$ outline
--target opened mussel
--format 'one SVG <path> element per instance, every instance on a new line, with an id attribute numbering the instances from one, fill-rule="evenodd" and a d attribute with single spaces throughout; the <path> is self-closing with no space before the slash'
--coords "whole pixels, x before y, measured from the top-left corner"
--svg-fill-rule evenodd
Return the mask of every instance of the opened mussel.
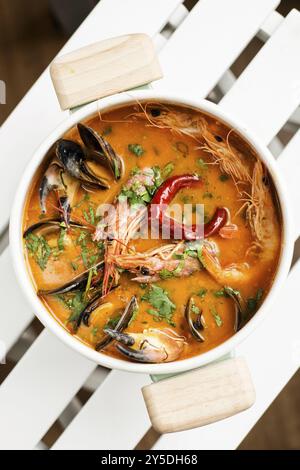
<path id="1" fill-rule="evenodd" d="M 27 228 L 23 234 L 23 237 L 26 238 L 29 234 L 33 233 L 37 233 L 39 235 L 46 235 L 50 233 L 67 227 L 64 221 L 60 219 L 50 219 L 46 220 L 43 220 L 34 224 Z M 79 229 L 89 230 L 89 227 L 75 222 L 69 221 L 68 227 Z"/>
<path id="2" fill-rule="evenodd" d="M 78 124 L 78 131 L 84 145 L 72 140 L 65 139 L 61 139 L 56 142 L 51 150 L 55 152 L 55 159 L 51 162 L 42 179 L 39 190 L 40 205 L 42 213 L 46 213 L 46 201 L 48 196 L 51 191 L 55 190 L 58 196 L 59 208 L 63 216 L 63 220 L 68 224 L 70 217 L 72 202 L 74 195 L 79 184 L 86 189 L 108 189 L 110 186 L 109 181 L 104 177 L 95 173 L 88 162 L 95 162 L 111 172 L 115 180 L 121 179 L 123 171 L 123 163 L 120 157 L 116 153 L 108 142 L 91 128 L 82 124 Z"/>
<path id="3" fill-rule="evenodd" d="M 200 342 L 204 342 L 206 340 L 203 336 L 200 331 L 201 331 L 205 328 L 205 324 L 202 312 L 196 305 L 193 296 L 191 296 L 187 304 L 185 311 L 185 317 L 189 327 L 191 333 L 196 340 Z"/>
<path id="4" fill-rule="evenodd" d="M 243 325 L 244 321 L 244 311 L 243 304 L 244 302 L 241 296 L 240 292 L 228 286 L 224 286 L 224 291 L 228 297 L 229 296 L 234 302 L 235 308 L 235 324 L 234 328 L 236 332 L 240 330 Z"/>
<path id="5" fill-rule="evenodd" d="M 111 333 L 112 330 L 115 334 L 120 333 L 127 327 L 131 318 L 138 306 L 137 300 L 135 296 L 132 296 L 124 311 L 119 320 L 114 330 L 108 328 L 104 330 L 105 336 L 101 341 L 97 343 L 95 349 L 98 351 L 105 347 L 115 339 Z"/>
<path id="6" fill-rule="evenodd" d="M 91 128 L 80 123 L 77 126 L 78 131 L 83 142 L 86 148 L 88 149 L 89 157 L 94 159 L 96 162 L 100 163 L 111 172 L 115 179 L 118 180 L 121 178 L 123 171 L 123 163 L 120 157 L 116 153 L 111 146 L 106 140 L 105 138 L 101 136 L 95 131 Z"/>
<path id="7" fill-rule="evenodd" d="M 89 274 L 92 269 L 95 274 L 97 274 L 103 271 L 104 265 L 104 261 L 102 260 L 91 268 L 76 276 L 72 279 L 63 285 L 59 287 L 52 289 L 47 290 L 45 289 L 40 289 L 37 294 L 43 296 L 48 295 L 52 295 L 63 294 L 77 290 L 81 290 L 86 286 Z"/>

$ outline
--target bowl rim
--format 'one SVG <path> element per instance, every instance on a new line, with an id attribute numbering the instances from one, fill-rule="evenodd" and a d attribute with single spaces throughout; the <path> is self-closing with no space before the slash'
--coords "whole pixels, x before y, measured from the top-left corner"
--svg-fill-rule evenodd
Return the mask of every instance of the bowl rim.
<path id="1" fill-rule="evenodd" d="M 284 183 L 273 156 L 266 146 L 257 139 L 246 126 L 235 119 L 218 105 L 203 99 L 199 99 L 186 93 L 175 91 L 161 92 L 151 90 L 137 90 L 113 95 L 88 104 L 76 110 L 50 133 L 37 149 L 27 165 L 23 174 L 16 192 L 10 219 L 10 249 L 14 268 L 18 282 L 29 303 L 39 320 L 67 345 L 90 360 L 105 367 L 132 372 L 152 374 L 174 374 L 194 369 L 215 361 L 227 355 L 253 331 L 267 315 L 282 282 L 287 276 L 292 259 L 294 238 L 294 232 L 289 201 L 284 189 Z M 276 188 L 281 208 L 283 225 L 281 254 L 276 274 L 271 288 L 264 302 L 250 321 L 238 332 L 218 346 L 197 356 L 168 363 L 156 364 L 144 364 L 132 362 L 115 358 L 94 350 L 69 333 L 49 312 L 36 294 L 24 257 L 22 230 L 23 211 L 27 193 L 33 176 L 42 160 L 53 143 L 80 121 L 86 119 L 99 111 L 103 112 L 115 108 L 136 103 L 136 102 L 155 101 L 195 108 L 206 113 L 210 114 L 238 132 L 255 150 L 270 172 Z"/>

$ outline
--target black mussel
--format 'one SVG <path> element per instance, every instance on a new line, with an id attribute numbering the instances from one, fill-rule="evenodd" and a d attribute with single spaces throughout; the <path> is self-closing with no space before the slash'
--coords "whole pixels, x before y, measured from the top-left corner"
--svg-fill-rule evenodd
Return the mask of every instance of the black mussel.
<path id="1" fill-rule="evenodd" d="M 135 339 L 131 336 L 129 335 L 110 328 L 105 328 L 104 331 L 107 334 L 113 339 L 127 346 L 131 346 L 135 343 Z"/>
<path id="2" fill-rule="evenodd" d="M 42 211 L 42 213 L 46 213 L 46 200 L 48 195 L 51 191 L 55 189 L 59 191 L 65 192 L 65 188 L 62 177 L 63 169 L 55 163 L 50 164 L 43 177 L 40 184 L 39 193 L 40 206 Z"/>
<path id="3" fill-rule="evenodd" d="M 132 296 L 123 313 L 114 330 L 109 330 L 109 331 L 100 342 L 98 342 L 95 348 L 98 351 L 102 349 L 112 342 L 114 338 L 113 339 L 111 331 L 115 332 L 114 333 L 114 334 L 122 332 L 128 325 L 129 322 L 134 312 L 138 307 L 138 305 L 137 300 L 135 296 Z"/>
<path id="4" fill-rule="evenodd" d="M 95 131 L 91 128 L 80 123 L 77 126 L 80 136 L 84 144 L 89 152 L 89 156 L 93 157 L 97 161 L 109 170 L 111 171 L 117 181 L 121 178 L 123 171 L 123 162 L 103 136 L 101 136 Z"/>
<path id="5" fill-rule="evenodd" d="M 57 192 L 58 202 L 58 208 L 61 215 L 61 219 L 68 225 L 70 221 L 71 207 L 71 203 L 77 188 L 78 183 L 66 175 L 66 172 L 62 166 L 56 162 L 52 162 L 49 166 L 42 179 L 39 189 L 39 196 L 40 206 L 43 214 L 46 214 L 46 201 L 50 192 L 55 190 Z"/>
<path id="6" fill-rule="evenodd" d="M 200 332 L 200 331 L 204 329 L 205 325 L 203 317 L 202 312 L 195 304 L 194 298 L 191 296 L 186 306 L 185 313 L 185 317 L 188 324 L 190 330 L 193 336 L 196 340 L 200 342 L 204 342 L 205 340 L 203 336 Z"/>
<path id="7" fill-rule="evenodd" d="M 50 233 L 54 231 L 60 230 L 62 228 L 66 228 L 63 221 L 60 219 L 50 219 L 46 220 L 43 220 L 32 225 L 24 231 L 23 237 L 26 238 L 29 234 L 33 233 L 37 233 L 40 235 L 45 235 Z M 68 227 L 89 230 L 89 227 L 86 226 L 75 222 L 69 221 Z"/>
<path id="8" fill-rule="evenodd" d="M 95 273 L 98 273 L 102 271 L 104 266 L 104 261 L 101 261 L 95 265 L 91 268 L 76 276 L 73 279 L 61 286 L 53 289 L 47 290 L 39 290 L 37 294 L 41 296 L 63 294 L 77 290 L 83 289 L 86 285 L 88 279 L 89 273 L 92 268 Z"/>
<path id="9" fill-rule="evenodd" d="M 236 332 L 240 330 L 243 325 L 244 321 L 244 314 L 243 303 L 244 303 L 242 298 L 240 292 L 228 286 L 224 286 L 224 291 L 228 297 L 229 296 L 234 302 L 235 308 L 235 330 Z"/>
<path id="10" fill-rule="evenodd" d="M 81 145 L 73 141 L 64 139 L 60 139 L 56 145 L 56 155 L 63 168 L 73 177 L 85 185 L 92 188 L 99 189 L 108 189 L 110 186 L 107 180 L 97 175 L 88 167 L 86 155 Z"/>

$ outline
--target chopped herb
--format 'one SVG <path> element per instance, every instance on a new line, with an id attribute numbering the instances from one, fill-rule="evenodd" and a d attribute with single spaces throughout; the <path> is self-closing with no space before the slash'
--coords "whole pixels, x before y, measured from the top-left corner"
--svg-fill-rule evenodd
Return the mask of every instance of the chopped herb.
<path id="1" fill-rule="evenodd" d="M 64 250 L 64 238 L 66 233 L 66 229 L 61 227 L 60 232 L 58 239 L 57 245 L 59 250 L 62 251 Z"/>
<path id="2" fill-rule="evenodd" d="M 246 308 L 246 315 L 249 316 L 250 316 L 255 313 L 262 298 L 264 292 L 263 289 L 259 288 L 255 296 L 256 297 L 249 298 L 247 299 Z"/>
<path id="3" fill-rule="evenodd" d="M 144 290 L 147 288 L 147 284 L 145 283 L 141 283 L 140 282 L 139 287 Z"/>
<path id="4" fill-rule="evenodd" d="M 191 198 L 189 198 L 191 197 L 187 195 L 183 195 L 181 198 L 181 201 L 185 204 L 189 203 Z"/>
<path id="5" fill-rule="evenodd" d="M 95 246 L 94 244 L 91 244 L 91 237 L 90 233 L 81 230 L 79 235 L 76 240 L 76 244 L 81 248 L 80 258 L 81 257 L 84 265 L 87 269 L 93 266 L 102 254 L 103 248 L 103 242 L 101 242 Z M 89 241 L 89 246 L 88 244 Z"/>
<path id="6" fill-rule="evenodd" d="M 240 296 L 241 295 L 239 290 L 235 289 L 231 288 L 233 287 L 225 286 L 224 289 L 225 294 L 228 296 L 232 295 L 232 294 L 236 296 Z"/>
<path id="7" fill-rule="evenodd" d="M 83 292 L 79 291 L 74 295 L 66 294 L 59 294 L 55 297 L 62 302 L 65 307 L 71 311 L 71 313 L 68 319 L 69 322 L 76 322 L 78 319 L 81 313 L 86 306 L 88 304 L 84 301 L 84 297 Z"/>
<path id="8" fill-rule="evenodd" d="M 112 126 L 110 125 L 109 125 L 105 127 L 102 133 L 102 135 L 106 136 L 107 135 L 111 134 L 112 130 Z"/>
<path id="9" fill-rule="evenodd" d="M 200 288 L 198 292 L 197 291 L 197 296 L 201 297 L 199 298 L 204 298 L 207 292 L 207 289 L 205 288 Z"/>
<path id="10" fill-rule="evenodd" d="M 197 252 L 197 256 L 199 260 L 203 266 L 204 267 L 205 267 L 205 263 L 202 252 L 203 248 L 202 245 L 198 247 Z"/>
<path id="11" fill-rule="evenodd" d="M 168 162 L 170 163 L 166 164 L 164 168 L 162 169 L 161 174 L 162 178 L 165 179 L 174 171 L 175 166 L 173 162 Z"/>
<path id="12" fill-rule="evenodd" d="M 198 256 L 197 257 L 197 252 L 194 250 L 190 249 L 186 249 L 185 251 L 185 255 L 193 258 L 197 258 Z"/>
<path id="13" fill-rule="evenodd" d="M 154 309 L 150 309 L 149 313 L 160 321 L 165 320 L 170 326 L 176 326 L 172 320 L 174 311 L 176 309 L 176 305 L 170 300 L 168 296 L 168 292 L 158 286 L 153 284 L 145 294 L 141 298 L 141 300 L 146 301 L 150 303 Z"/>
<path id="14" fill-rule="evenodd" d="M 108 328 L 115 329 L 121 317 L 121 314 L 117 316 L 112 318 L 109 318 L 106 323 L 103 329 Z"/>
<path id="15" fill-rule="evenodd" d="M 174 276 L 178 276 L 181 272 L 184 267 L 184 263 L 185 264 L 183 260 L 181 260 L 178 264 L 177 266 L 172 272 Z"/>
<path id="16" fill-rule="evenodd" d="M 160 278 L 163 279 L 167 279 L 178 276 L 182 270 L 184 266 L 184 262 L 182 259 L 178 264 L 176 268 L 172 271 L 169 270 L 165 268 L 160 271 L 159 274 Z"/>
<path id="17" fill-rule="evenodd" d="M 170 270 L 163 268 L 165 269 L 162 269 L 159 273 L 160 278 L 164 280 L 164 279 L 168 279 L 173 277 L 174 275 L 172 271 L 168 271 Z"/>
<path id="18" fill-rule="evenodd" d="M 197 164 L 202 170 L 206 170 L 208 167 L 207 163 L 201 158 L 197 159 Z"/>
<path id="19" fill-rule="evenodd" d="M 223 297 L 227 296 L 227 295 L 224 289 L 222 289 L 215 291 L 214 294 L 215 297 Z"/>
<path id="20" fill-rule="evenodd" d="M 215 322 L 218 327 L 221 327 L 223 325 L 223 321 L 216 309 L 217 308 L 213 308 L 211 309 L 210 310 L 212 315 L 213 315 Z"/>
<path id="21" fill-rule="evenodd" d="M 219 180 L 222 182 L 226 182 L 229 178 L 230 177 L 226 174 L 224 173 L 219 176 Z"/>
<path id="22" fill-rule="evenodd" d="M 93 269 L 90 269 L 89 272 L 86 286 L 84 294 L 84 298 L 87 299 L 87 295 L 90 289 L 93 275 L 94 274 Z"/>
<path id="23" fill-rule="evenodd" d="M 153 195 L 162 182 L 162 179 L 160 173 L 160 167 L 155 166 L 147 171 L 146 169 L 142 170 L 137 167 L 134 168 L 134 176 L 138 178 L 132 178 L 130 184 L 123 187 L 118 197 L 119 201 L 123 201 L 127 199 L 130 205 L 142 204 L 144 205 L 148 204 L 151 200 Z M 137 176 L 142 175 L 142 180 L 148 180 L 150 184 L 146 184 L 145 181 L 142 184 Z"/>
<path id="24" fill-rule="evenodd" d="M 96 337 L 95 336 L 97 335 L 98 331 L 99 328 L 97 327 L 93 327 L 91 331 L 92 336 Z"/>
<path id="25" fill-rule="evenodd" d="M 172 256 L 173 259 L 181 260 L 185 259 L 186 255 L 185 257 L 185 254 L 182 254 L 174 253 Z"/>
<path id="26" fill-rule="evenodd" d="M 142 156 L 145 152 L 145 151 L 141 145 L 139 144 L 129 144 L 128 146 L 128 150 L 132 153 L 138 157 Z"/>
<path id="27" fill-rule="evenodd" d="M 137 308 L 136 307 L 133 311 L 132 315 L 128 323 L 129 326 L 133 321 L 137 320 L 136 319 L 138 314 L 139 309 Z"/>
<path id="28" fill-rule="evenodd" d="M 90 199 L 90 195 L 87 193 L 85 193 L 83 197 L 81 199 L 74 207 L 75 208 L 79 208 L 82 204 Z"/>
<path id="29" fill-rule="evenodd" d="M 117 161 L 116 159 L 113 159 L 114 171 L 114 172 L 116 179 L 119 179 L 120 177 L 120 172 Z"/>
<path id="30" fill-rule="evenodd" d="M 212 199 L 213 198 L 213 194 L 210 192 L 206 191 L 203 195 L 203 198 L 207 198 Z"/>
<path id="31" fill-rule="evenodd" d="M 140 173 L 141 169 L 137 166 L 134 166 L 132 169 L 130 174 L 133 176 Z"/>
<path id="32" fill-rule="evenodd" d="M 31 233 L 26 237 L 26 246 L 29 253 L 34 259 L 41 269 L 41 270 L 45 270 L 49 259 L 51 255 L 52 251 L 46 239 L 42 236 L 38 236 Z"/>
<path id="33" fill-rule="evenodd" d="M 72 262 L 70 263 L 73 270 L 76 271 L 77 271 L 78 267 L 78 264 L 74 262 Z"/>
<path id="34" fill-rule="evenodd" d="M 86 210 L 82 212 L 86 221 L 90 224 L 95 225 L 95 220 L 96 218 L 94 210 L 92 206 L 90 205 L 88 208 L 88 213 Z"/>
<path id="35" fill-rule="evenodd" d="M 191 307 L 192 312 L 197 315 L 201 312 L 200 311 L 199 307 L 198 307 L 194 304 L 192 304 Z"/>

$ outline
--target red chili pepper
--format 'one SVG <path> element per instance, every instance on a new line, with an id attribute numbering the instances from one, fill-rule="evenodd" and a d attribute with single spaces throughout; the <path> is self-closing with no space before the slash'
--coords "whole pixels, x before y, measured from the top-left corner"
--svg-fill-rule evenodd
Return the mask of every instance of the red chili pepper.
<path id="1" fill-rule="evenodd" d="M 202 237 L 206 238 L 215 234 L 227 223 L 227 210 L 224 208 L 217 208 L 213 217 L 208 223 L 204 224 L 203 231 L 202 233 L 201 227 L 195 225 L 188 227 L 165 215 L 165 213 L 167 206 L 175 196 L 180 189 L 202 183 L 200 178 L 195 175 L 179 175 L 167 179 L 159 188 L 155 194 L 151 202 L 151 217 L 159 221 L 160 229 L 164 226 L 168 227 L 171 239 L 177 233 L 182 234 L 182 239 L 187 240 L 195 240 Z"/>
<path id="2" fill-rule="evenodd" d="M 203 184 L 201 180 L 197 175 L 192 175 L 186 174 L 184 175 L 179 175 L 171 177 L 164 181 L 158 189 L 153 197 L 151 202 L 151 206 L 153 205 L 151 212 L 152 218 L 155 218 L 162 222 L 162 217 L 165 211 L 167 205 L 168 205 L 178 192 L 182 188 Z"/>

